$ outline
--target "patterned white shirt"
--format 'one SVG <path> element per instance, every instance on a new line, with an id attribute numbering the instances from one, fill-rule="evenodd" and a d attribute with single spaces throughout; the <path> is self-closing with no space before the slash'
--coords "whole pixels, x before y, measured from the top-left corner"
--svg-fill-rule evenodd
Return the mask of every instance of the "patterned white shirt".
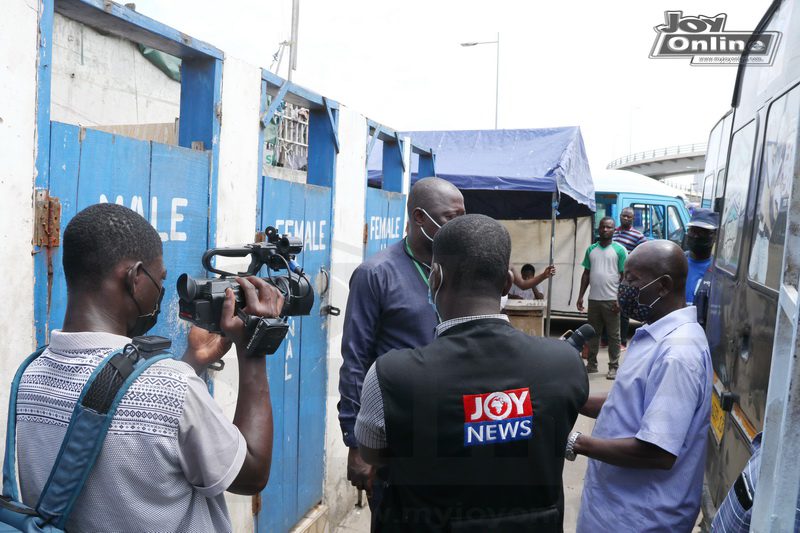
<path id="1" fill-rule="evenodd" d="M 186 363 L 165 359 L 148 368 L 127 391 L 114 417 L 101 452 L 67 524 L 67 531 L 151 532 L 156 531 L 231 531 L 231 525 L 223 494 L 239 473 L 246 454 L 246 442 L 237 428 L 226 419 L 220 408 L 209 395 L 205 384 Z M 88 377 L 105 355 L 131 341 L 125 337 L 98 332 L 66 333 L 55 330 L 49 348 L 26 369 L 20 384 L 17 409 L 17 433 L 21 495 L 27 505 L 34 506 L 47 480 L 65 434 L 76 401 Z"/>

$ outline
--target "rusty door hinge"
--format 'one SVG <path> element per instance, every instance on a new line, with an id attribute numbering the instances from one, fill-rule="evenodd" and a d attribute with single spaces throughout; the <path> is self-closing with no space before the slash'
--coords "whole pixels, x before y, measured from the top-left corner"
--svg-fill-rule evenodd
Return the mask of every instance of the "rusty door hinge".
<path id="1" fill-rule="evenodd" d="M 49 191 L 42 189 L 35 192 L 33 245 L 41 247 L 56 247 L 60 246 L 60 231 L 61 205 L 58 198 L 49 196 Z"/>
<path id="2" fill-rule="evenodd" d="M 261 493 L 252 496 L 252 512 L 255 517 L 261 512 L 262 506 L 262 502 Z"/>

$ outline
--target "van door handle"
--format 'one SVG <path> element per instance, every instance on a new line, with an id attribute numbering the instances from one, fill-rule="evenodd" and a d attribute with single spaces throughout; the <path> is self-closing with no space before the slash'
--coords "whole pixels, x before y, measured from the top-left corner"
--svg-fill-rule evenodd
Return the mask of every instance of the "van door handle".
<path id="1" fill-rule="evenodd" d="M 739 395 L 735 393 L 731 392 L 723 392 L 720 399 L 721 401 L 721 407 L 723 411 L 727 412 L 731 412 L 734 404 L 739 402 Z"/>

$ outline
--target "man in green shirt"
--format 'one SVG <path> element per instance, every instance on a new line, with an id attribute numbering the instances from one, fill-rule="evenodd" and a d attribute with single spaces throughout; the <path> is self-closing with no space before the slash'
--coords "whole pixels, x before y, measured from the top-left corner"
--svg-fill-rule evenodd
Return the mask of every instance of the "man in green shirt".
<path id="1" fill-rule="evenodd" d="M 600 222 L 598 229 L 599 240 L 587 248 L 582 265 L 585 269 L 581 279 L 581 284 L 576 308 L 584 313 L 584 298 L 587 288 L 589 288 L 588 312 L 588 322 L 595 330 L 598 336 L 590 340 L 587 373 L 594 373 L 598 372 L 597 361 L 597 354 L 599 350 L 599 338 L 604 328 L 608 336 L 609 366 L 607 379 L 615 379 L 619 363 L 620 345 L 620 318 L 617 297 L 618 286 L 621 279 L 627 254 L 623 246 L 613 241 L 615 227 L 614 218 L 604 217 Z"/>

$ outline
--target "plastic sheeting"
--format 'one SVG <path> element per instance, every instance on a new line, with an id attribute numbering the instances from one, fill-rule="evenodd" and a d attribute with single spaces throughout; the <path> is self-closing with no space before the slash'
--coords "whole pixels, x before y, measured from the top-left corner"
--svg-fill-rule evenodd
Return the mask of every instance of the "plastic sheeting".
<path id="1" fill-rule="evenodd" d="M 542 193 L 556 192 L 569 197 L 584 208 L 577 211 L 595 211 L 594 187 L 582 137 L 578 126 L 542 129 L 442 131 L 413 131 L 400 134 L 411 137 L 416 146 L 434 148 L 437 176 L 449 181 L 462 190 L 507 191 Z M 381 178 L 382 144 L 377 142 L 369 157 L 368 176 L 373 183 Z M 543 195 L 537 195 L 526 203 L 536 205 L 537 216 L 531 216 L 531 212 L 521 212 L 519 216 L 500 218 L 545 218 L 538 213 Z M 412 157 L 412 170 L 417 168 L 418 155 Z M 545 212 L 549 212 L 550 203 L 547 199 Z M 412 184 L 418 177 L 412 171 Z"/>
<path id="2" fill-rule="evenodd" d="M 587 216 L 569 220 L 559 220 L 556 225 L 554 256 L 550 259 L 549 248 L 551 232 L 551 224 L 549 220 L 499 220 L 509 232 L 512 244 L 511 257 L 511 264 L 519 269 L 526 263 L 532 264 L 538 273 L 549 264 L 555 265 L 557 274 L 553 277 L 551 310 L 555 313 L 576 315 L 578 312 L 575 306 L 580 286 L 583 269 L 580 264 L 587 248 L 591 244 L 593 233 L 592 219 Z M 546 295 L 548 287 L 547 280 L 537 287 Z"/>

